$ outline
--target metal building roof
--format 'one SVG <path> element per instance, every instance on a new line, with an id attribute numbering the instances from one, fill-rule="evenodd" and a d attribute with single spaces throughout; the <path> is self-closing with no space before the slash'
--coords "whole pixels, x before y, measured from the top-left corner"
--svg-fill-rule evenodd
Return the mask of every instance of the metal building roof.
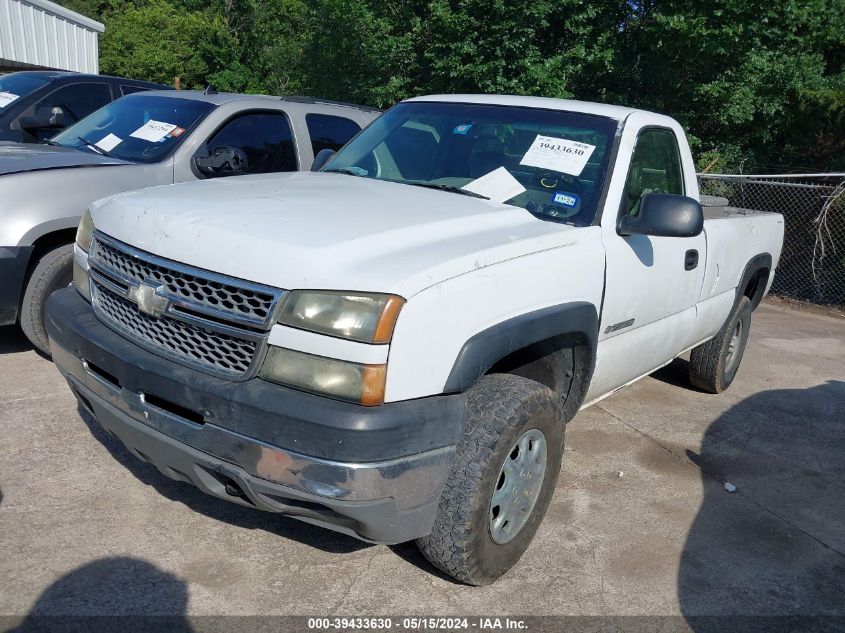
<path id="1" fill-rule="evenodd" d="M 0 68 L 9 70 L 47 68 L 98 74 L 98 35 L 104 31 L 103 24 L 67 9 L 47 0 L 0 0 Z"/>

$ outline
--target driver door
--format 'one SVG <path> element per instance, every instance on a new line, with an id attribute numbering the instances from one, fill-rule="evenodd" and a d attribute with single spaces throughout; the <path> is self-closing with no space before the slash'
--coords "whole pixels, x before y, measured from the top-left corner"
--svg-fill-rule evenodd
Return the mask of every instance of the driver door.
<path id="1" fill-rule="evenodd" d="M 248 174 L 257 174 L 296 171 L 299 167 L 295 141 L 287 115 L 282 110 L 272 111 L 248 111 L 234 115 L 209 135 L 207 141 L 193 156 L 210 156 L 217 150 L 223 148 L 232 148 L 242 153 L 245 160 L 245 169 L 233 173 L 203 173 L 198 170 L 194 160 L 190 161 L 191 175 L 184 170 L 178 180 Z"/>
<path id="2" fill-rule="evenodd" d="M 703 282 L 705 254 L 705 234 L 689 238 L 636 235 L 621 236 L 616 229 L 621 214 L 636 214 L 642 197 L 653 192 L 697 196 L 697 184 L 685 182 L 684 173 L 692 173 L 692 164 L 685 170 L 677 138 L 683 132 L 678 128 L 648 126 L 637 129 L 627 141 L 633 147 L 617 209 L 608 205 L 604 212 L 602 232 L 606 255 L 606 286 L 599 333 L 599 349 L 595 377 L 587 399 L 600 397 L 658 368 L 682 352 L 695 323 L 696 305 Z"/>

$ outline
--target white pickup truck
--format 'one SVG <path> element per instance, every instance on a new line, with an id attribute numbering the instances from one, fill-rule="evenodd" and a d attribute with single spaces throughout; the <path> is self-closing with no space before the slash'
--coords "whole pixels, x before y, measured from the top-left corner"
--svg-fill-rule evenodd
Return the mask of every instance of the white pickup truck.
<path id="1" fill-rule="evenodd" d="M 57 291 L 47 302 L 47 327 L 55 360 L 82 406 L 134 453 L 171 477 L 238 504 L 288 515 L 381 544 L 415 540 L 430 562 L 464 583 L 483 585 L 503 575 L 524 553 L 544 516 L 560 471 L 566 424 L 577 412 L 689 351 L 692 385 L 717 394 L 732 383 L 745 348 L 752 312 L 771 285 L 784 238 L 782 216 L 722 207 L 702 210 L 692 158 L 681 126 L 669 117 L 624 107 L 531 97 L 455 95 L 412 98 L 393 107 L 324 164 L 321 172 L 254 176 L 169 186 L 118 195 L 92 205 L 76 234 L 74 288 Z"/>

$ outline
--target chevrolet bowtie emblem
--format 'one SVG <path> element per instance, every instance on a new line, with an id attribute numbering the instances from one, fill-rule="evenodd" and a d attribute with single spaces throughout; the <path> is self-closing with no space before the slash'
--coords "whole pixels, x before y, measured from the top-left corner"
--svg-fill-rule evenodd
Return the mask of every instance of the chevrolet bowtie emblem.
<path id="1" fill-rule="evenodd" d="M 153 317 L 157 318 L 164 314 L 168 307 L 170 302 L 166 297 L 156 294 L 157 287 L 142 282 L 138 287 L 130 287 L 128 294 L 128 298 L 136 303 L 141 312 Z"/>

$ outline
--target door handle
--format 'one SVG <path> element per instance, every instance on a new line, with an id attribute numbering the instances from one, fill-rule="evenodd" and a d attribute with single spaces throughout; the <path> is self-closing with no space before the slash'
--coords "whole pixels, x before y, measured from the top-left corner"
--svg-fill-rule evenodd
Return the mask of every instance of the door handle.
<path id="1" fill-rule="evenodd" d="M 686 250 L 684 264 L 685 270 L 689 271 L 694 269 L 698 266 L 699 258 L 699 254 L 696 249 Z"/>

